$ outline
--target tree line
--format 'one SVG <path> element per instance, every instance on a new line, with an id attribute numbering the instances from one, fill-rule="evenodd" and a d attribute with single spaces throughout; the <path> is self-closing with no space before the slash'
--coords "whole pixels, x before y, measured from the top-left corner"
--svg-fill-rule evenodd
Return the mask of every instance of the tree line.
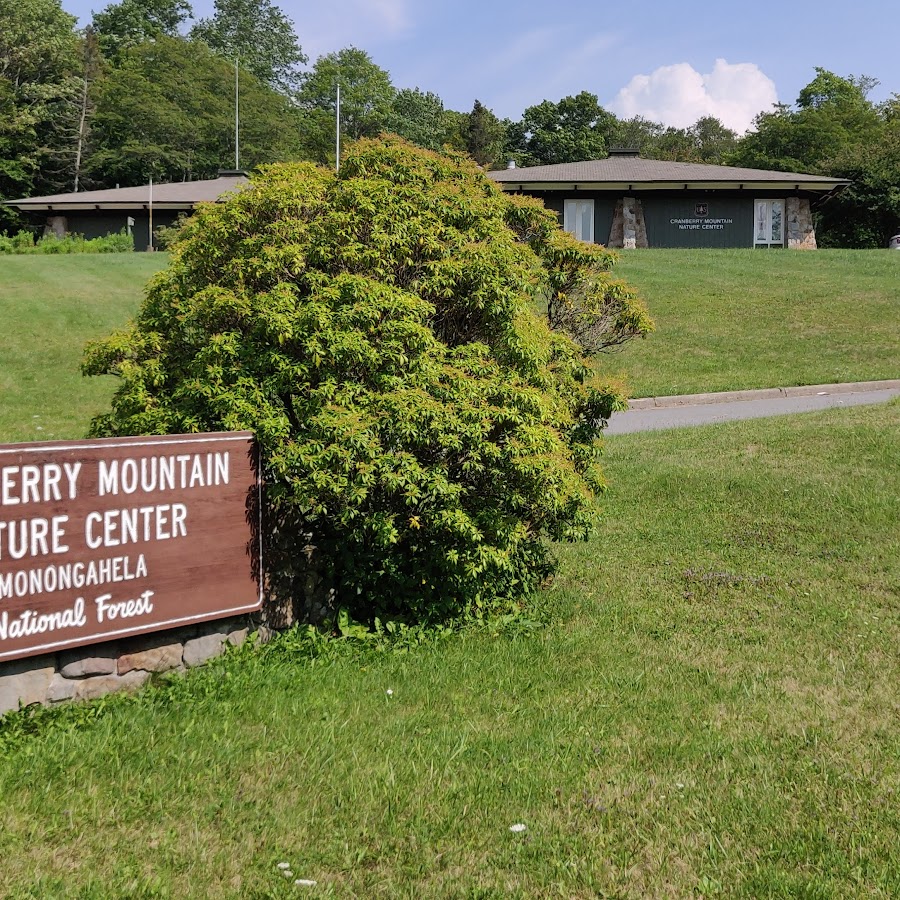
<path id="1" fill-rule="evenodd" d="M 710 115 L 687 128 L 674 128 L 642 118 L 619 119 L 588 92 L 528 106 L 518 121 L 502 119 L 476 99 L 470 111 L 447 110 L 437 93 L 397 87 L 365 51 L 351 46 L 322 56 L 309 66 L 291 22 L 271 0 L 216 0 L 212 17 L 194 20 L 188 0 L 120 0 L 93 14 L 91 23 L 81 30 L 56 0 L 0 0 L 0 200 L 145 183 L 209 178 L 234 161 L 234 84 L 237 75 L 240 98 L 240 165 L 245 168 L 282 160 L 307 160 L 333 165 L 336 83 L 341 82 L 342 137 L 351 141 L 389 130 L 426 149 L 454 148 L 468 153 L 483 167 L 536 165 L 602 158 L 614 147 L 633 147 L 649 158 L 796 171 L 851 178 L 853 186 L 821 206 L 820 243 L 838 246 L 882 246 L 900 225 L 900 97 L 876 105 L 867 97 L 877 82 L 867 77 L 841 77 L 820 68 L 794 103 L 759 113 L 751 131 L 741 137 Z M 22 224 L 15 211 L 0 207 L 0 232 Z"/>

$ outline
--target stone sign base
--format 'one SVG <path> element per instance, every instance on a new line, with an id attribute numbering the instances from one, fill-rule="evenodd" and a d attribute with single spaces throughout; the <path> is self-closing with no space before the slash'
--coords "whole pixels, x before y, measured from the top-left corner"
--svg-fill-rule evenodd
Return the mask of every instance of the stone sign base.
<path id="1" fill-rule="evenodd" d="M 135 689 L 143 685 L 153 673 L 184 670 L 198 666 L 223 653 L 227 645 L 240 645 L 255 626 L 248 615 L 179 629 L 78 648 L 57 653 L 0 663 L 0 716 L 11 710 L 36 703 L 45 705 L 70 700 L 90 700 L 114 691 Z"/>
<path id="2" fill-rule="evenodd" d="M 294 556 L 294 569 L 281 584 L 282 591 L 267 590 L 265 602 L 258 612 L 66 650 L 54 653 L 0 663 L 0 716 L 17 708 L 34 704 L 51 705 L 66 701 L 90 700 L 115 691 L 137 689 L 146 683 L 152 674 L 194 668 L 223 653 L 229 645 L 240 645 L 251 632 L 258 630 L 263 636 L 290 628 L 299 621 L 320 625 L 335 616 L 335 592 L 329 580 L 324 577 L 315 547 L 308 543 Z"/>

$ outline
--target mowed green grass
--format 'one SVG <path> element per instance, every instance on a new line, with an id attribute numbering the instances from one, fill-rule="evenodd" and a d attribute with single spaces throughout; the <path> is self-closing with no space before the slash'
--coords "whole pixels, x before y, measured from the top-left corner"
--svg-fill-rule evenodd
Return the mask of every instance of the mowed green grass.
<path id="1" fill-rule="evenodd" d="M 257 657 L 192 673 L 179 692 L 148 691 L 132 702 L 112 701 L 94 721 L 28 738 L 0 763 L 0 897 L 289 897 L 482 898 L 587 897 L 888 898 L 900 897 L 900 603 L 900 404 L 895 404 L 608 439 L 606 520 L 593 541 L 561 548 L 561 573 L 530 614 L 543 625 L 473 629 L 408 652 L 319 659 Z M 317 887 L 296 887 L 276 866 L 281 861 Z"/>
<path id="2" fill-rule="evenodd" d="M 642 292 L 658 325 L 655 334 L 605 358 L 608 373 L 626 372 L 633 397 L 900 377 L 900 254 L 883 251 L 819 251 L 815 253 L 732 251 L 649 250 L 622 254 L 617 272 Z M 136 311 L 147 279 L 166 264 L 167 254 L 75 255 L 71 257 L 7 256 L 0 263 L 0 431 L 0 440 L 13 441 L 83 437 L 92 416 L 106 408 L 115 385 L 112 378 L 82 378 L 79 368 L 84 343 L 124 325 Z"/>
<path id="3" fill-rule="evenodd" d="M 102 337 L 125 324 L 136 311 L 147 279 L 166 264 L 167 254 L 121 254 L 64 256 L 2 256 L 0 265 L 0 441 L 13 442 L 52 439 L 76 439 L 84 436 L 91 417 L 107 408 L 114 386 L 114 378 L 82 378 L 79 369 L 85 341 Z"/>
<path id="4" fill-rule="evenodd" d="M 900 377 L 900 253 L 885 251 L 762 252 L 750 250 L 645 250 L 623 252 L 616 272 L 639 289 L 657 323 L 657 332 L 606 359 L 609 371 L 626 370 L 634 397 L 896 378 Z"/>

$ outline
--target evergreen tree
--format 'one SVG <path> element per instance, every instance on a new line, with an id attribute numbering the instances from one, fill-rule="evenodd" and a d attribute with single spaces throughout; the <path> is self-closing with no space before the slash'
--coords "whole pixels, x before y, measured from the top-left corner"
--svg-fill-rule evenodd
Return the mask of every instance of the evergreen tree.
<path id="1" fill-rule="evenodd" d="M 489 169 L 502 157 L 506 135 L 506 127 L 491 110 L 476 99 L 472 109 L 463 125 L 463 139 L 466 150 L 479 165 Z"/>

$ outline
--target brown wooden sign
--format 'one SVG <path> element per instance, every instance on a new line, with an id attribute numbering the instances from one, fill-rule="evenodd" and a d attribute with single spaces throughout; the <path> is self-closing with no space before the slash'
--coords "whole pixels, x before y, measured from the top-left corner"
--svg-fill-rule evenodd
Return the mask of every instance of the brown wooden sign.
<path id="1" fill-rule="evenodd" d="M 0 661 L 51 652 L 69 647 L 250 612 L 260 607 L 260 488 L 251 432 L 92 440 L 77 442 L 0 445 Z"/>

